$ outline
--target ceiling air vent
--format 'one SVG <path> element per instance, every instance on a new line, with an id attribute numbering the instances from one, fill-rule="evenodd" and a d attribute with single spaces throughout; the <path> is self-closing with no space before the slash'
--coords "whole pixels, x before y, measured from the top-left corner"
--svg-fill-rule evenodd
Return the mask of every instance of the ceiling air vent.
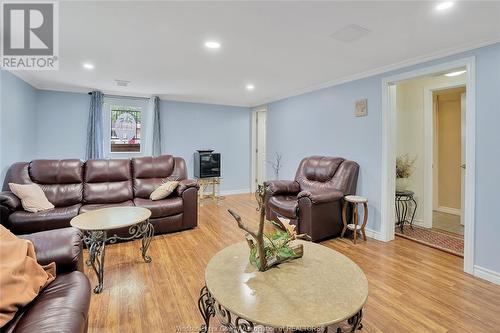
<path id="1" fill-rule="evenodd" d="M 339 41 L 344 42 L 351 42 L 356 41 L 367 35 L 372 31 L 368 29 L 355 24 L 349 24 L 330 35 L 330 37 Z"/>
<path id="2" fill-rule="evenodd" d="M 115 79 L 116 85 L 122 87 L 127 87 L 128 85 L 131 81 L 123 80 Z"/>

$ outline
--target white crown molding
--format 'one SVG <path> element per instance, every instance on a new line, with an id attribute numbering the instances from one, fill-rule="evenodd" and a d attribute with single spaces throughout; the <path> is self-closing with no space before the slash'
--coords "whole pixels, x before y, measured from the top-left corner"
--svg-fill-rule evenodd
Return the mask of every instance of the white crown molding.
<path id="1" fill-rule="evenodd" d="M 460 53 L 495 44 L 500 42 L 500 38 L 485 40 L 464 44 L 460 46 L 446 49 L 436 52 L 413 58 L 389 65 L 380 67 L 367 71 L 347 76 L 323 83 L 296 90 L 292 92 L 268 98 L 258 103 L 251 105 L 251 107 L 257 107 L 287 98 L 296 96 L 334 86 L 382 74 L 412 66 L 425 63 L 430 61 L 435 60 L 449 56 L 455 55 Z"/>

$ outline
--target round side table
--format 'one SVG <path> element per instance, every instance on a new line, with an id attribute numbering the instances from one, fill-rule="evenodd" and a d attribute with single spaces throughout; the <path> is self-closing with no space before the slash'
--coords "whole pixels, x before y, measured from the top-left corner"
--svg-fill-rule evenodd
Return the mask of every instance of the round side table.
<path id="1" fill-rule="evenodd" d="M 353 195 L 349 195 L 344 197 L 344 203 L 342 213 L 342 217 L 344 226 L 341 235 L 343 237 L 347 229 L 351 230 L 353 233 L 353 241 L 356 245 L 357 238 L 357 234 L 360 230 L 364 241 L 366 241 L 365 227 L 367 222 L 368 214 L 368 208 L 367 204 L 368 202 L 367 198 L 360 196 Z M 352 204 L 353 207 L 352 220 L 353 223 L 347 224 L 346 210 L 348 204 Z M 364 217 L 362 225 L 358 225 L 358 204 L 362 204 L 364 209 Z"/>

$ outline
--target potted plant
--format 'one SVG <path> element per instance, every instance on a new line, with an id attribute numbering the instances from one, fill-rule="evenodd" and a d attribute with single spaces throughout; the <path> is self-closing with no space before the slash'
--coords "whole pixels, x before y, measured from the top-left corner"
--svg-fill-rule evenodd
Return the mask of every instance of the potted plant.
<path id="1" fill-rule="evenodd" d="M 416 157 L 411 160 L 408 154 L 404 154 L 397 157 L 396 162 L 396 191 L 402 191 L 407 189 L 409 182 L 409 178 L 411 175 L 415 161 L 416 161 Z"/>

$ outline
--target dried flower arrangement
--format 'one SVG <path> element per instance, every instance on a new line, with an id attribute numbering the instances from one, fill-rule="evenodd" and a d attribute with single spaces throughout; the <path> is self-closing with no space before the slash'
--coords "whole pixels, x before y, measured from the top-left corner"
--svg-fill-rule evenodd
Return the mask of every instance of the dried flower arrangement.
<path id="1" fill-rule="evenodd" d="M 408 154 L 403 154 L 405 155 L 400 155 L 396 160 L 396 178 L 409 178 L 411 175 L 416 158 L 411 159 Z"/>

